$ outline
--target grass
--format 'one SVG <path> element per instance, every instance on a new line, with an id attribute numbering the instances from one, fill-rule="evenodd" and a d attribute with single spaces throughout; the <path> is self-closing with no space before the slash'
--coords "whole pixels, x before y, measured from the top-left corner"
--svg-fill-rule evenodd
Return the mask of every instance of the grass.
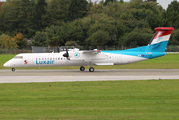
<path id="1" fill-rule="evenodd" d="M 179 54 L 168 54 L 168 55 L 161 57 L 149 60 L 136 63 L 125 65 L 106 66 L 92 66 L 96 69 L 179 69 Z M 64 67 L 45 67 L 37 68 L 39 67 L 29 68 L 15 68 L 18 69 L 79 69 L 79 66 L 72 67 L 70 66 L 66 66 Z M 3 65 L 4 63 L 15 56 L 16 55 L 0 55 L 0 69 L 8 69 L 10 68 L 5 68 Z"/>
<path id="2" fill-rule="evenodd" d="M 179 80 L 149 80 L 147 81 L 116 81 L 94 82 L 74 82 L 46 83 L 28 83 L 6 84 L 0 84 L 0 119 L 10 119 L 8 120 L 17 119 L 27 119 L 31 120 L 32 119 L 47 120 L 51 119 L 58 120 L 73 120 L 94 119 L 98 120 L 119 119 L 134 119 L 139 120 L 150 119 L 161 120 L 178 119 L 179 115 L 178 113 L 179 109 Z"/>

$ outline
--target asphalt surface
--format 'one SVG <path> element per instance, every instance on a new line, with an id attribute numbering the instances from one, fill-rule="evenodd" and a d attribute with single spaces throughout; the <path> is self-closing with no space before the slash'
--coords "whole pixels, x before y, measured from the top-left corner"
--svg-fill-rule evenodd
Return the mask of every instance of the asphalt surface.
<path id="1" fill-rule="evenodd" d="M 116 69 L 108 70 L 97 70 L 97 68 L 94 72 L 90 72 L 87 70 L 83 72 L 82 72 L 79 70 L 17 70 L 14 72 L 13 72 L 10 70 L 0 70 L 0 83 L 20 83 L 39 82 L 66 82 L 85 81 L 100 81 L 119 80 L 151 80 L 170 79 L 179 79 L 179 69 L 126 69 L 114 70 Z"/>

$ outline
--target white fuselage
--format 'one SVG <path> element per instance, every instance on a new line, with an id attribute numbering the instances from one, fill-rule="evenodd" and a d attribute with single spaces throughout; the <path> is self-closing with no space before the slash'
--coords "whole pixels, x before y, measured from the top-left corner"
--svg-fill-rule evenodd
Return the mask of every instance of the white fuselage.
<path id="1" fill-rule="evenodd" d="M 3 65 L 6 67 L 13 67 L 11 68 L 18 67 L 40 67 L 59 66 L 84 66 L 89 65 L 87 66 L 98 65 L 117 65 L 126 64 L 147 60 L 147 58 L 133 56 L 127 55 L 118 54 L 106 53 L 101 52 L 97 54 L 87 53 L 83 53 L 83 51 L 69 51 L 69 56 L 70 60 L 69 60 L 65 57 L 62 55 L 66 52 L 56 53 L 31 53 L 19 54 L 15 57 L 10 60 Z"/>

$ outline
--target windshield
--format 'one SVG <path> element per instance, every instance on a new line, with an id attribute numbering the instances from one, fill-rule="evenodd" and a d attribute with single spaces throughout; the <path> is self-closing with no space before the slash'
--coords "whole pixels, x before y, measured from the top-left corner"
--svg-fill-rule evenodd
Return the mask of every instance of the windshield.
<path id="1" fill-rule="evenodd" d="M 15 56 L 14 59 L 23 59 L 23 56 Z"/>

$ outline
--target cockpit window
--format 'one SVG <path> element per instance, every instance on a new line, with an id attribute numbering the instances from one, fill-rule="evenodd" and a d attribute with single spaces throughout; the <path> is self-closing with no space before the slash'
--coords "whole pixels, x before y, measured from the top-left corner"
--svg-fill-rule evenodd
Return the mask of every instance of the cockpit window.
<path id="1" fill-rule="evenodd" d="M 14 59 L 23 59 L 23 56 L 15 56 Z"/>

